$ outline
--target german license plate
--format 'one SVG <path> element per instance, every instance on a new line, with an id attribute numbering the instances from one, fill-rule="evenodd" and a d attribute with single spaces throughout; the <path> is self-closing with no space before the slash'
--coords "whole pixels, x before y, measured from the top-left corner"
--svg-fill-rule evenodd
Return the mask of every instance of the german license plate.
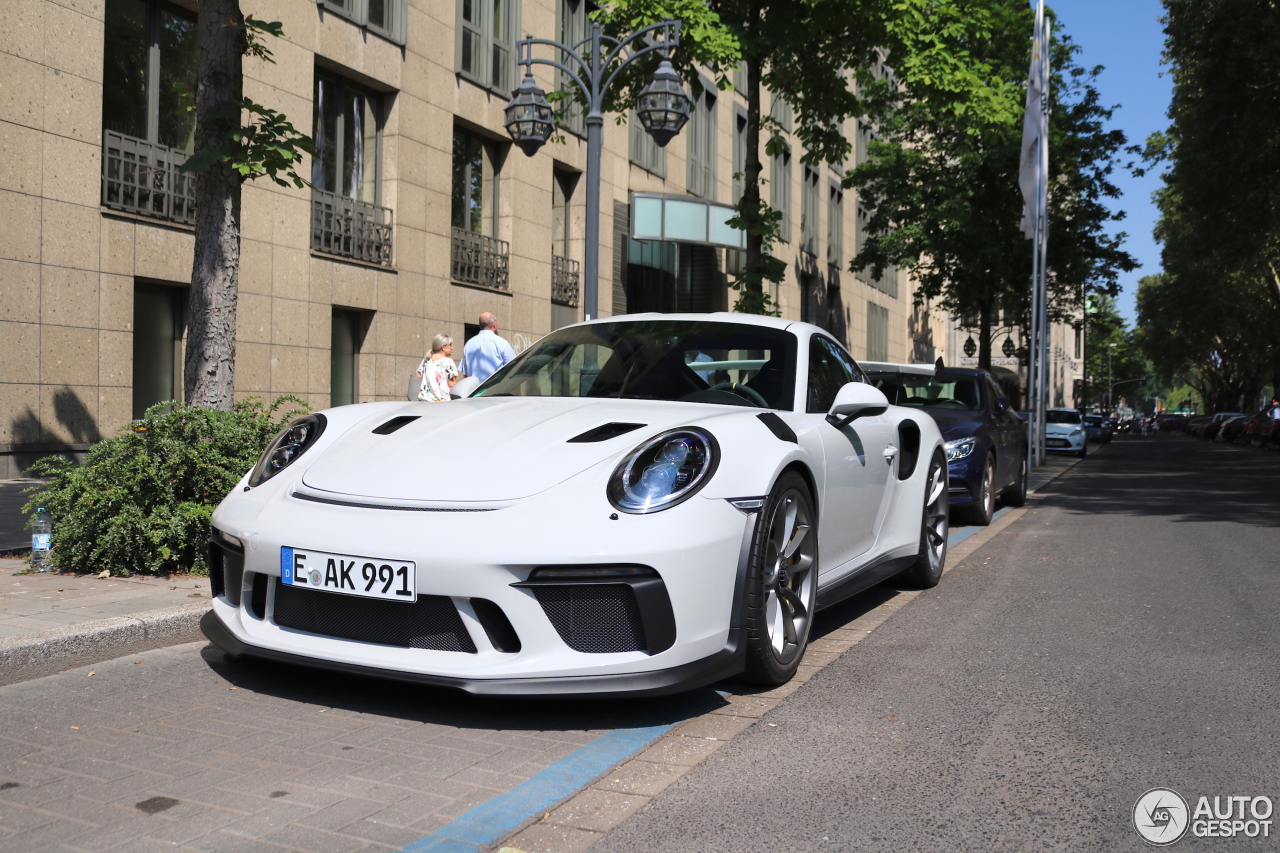
<path id="1" fill-rule="evenodd" d="M 416 575 L 414 562 L 328 553 L 285 546 L 281 548 L 281 579 L 284 584 L 329 592 L 394 601 L 412 602 L 416 600 Z"/>
<path id="2" fill-rule="evenodd" d="M 1068 446 L 1069 442 L 1065 440 L 1061 439 L 1046 439 L 1046 445 L 1056 447 L 1064 446 Z"/>

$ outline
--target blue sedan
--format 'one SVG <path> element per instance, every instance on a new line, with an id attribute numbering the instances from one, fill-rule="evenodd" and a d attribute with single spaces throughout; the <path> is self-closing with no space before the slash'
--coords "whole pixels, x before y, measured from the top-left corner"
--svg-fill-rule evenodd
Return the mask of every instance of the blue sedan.
<path id="1" fill-rule="evenodd" d="M 946 368 L 939 365 L 913 365 L 861 362 L 871 380 L 894 404 L 922 408 L 932 416 L 944 436 L 949 463 L 949 503 L 954 515 L 968 524 L 985 525 L 990 523 L 998 497 L 1009 506 L 1023 506 L 1027 491 L 1027 428 L 989 373 L 980 369 Z"/>

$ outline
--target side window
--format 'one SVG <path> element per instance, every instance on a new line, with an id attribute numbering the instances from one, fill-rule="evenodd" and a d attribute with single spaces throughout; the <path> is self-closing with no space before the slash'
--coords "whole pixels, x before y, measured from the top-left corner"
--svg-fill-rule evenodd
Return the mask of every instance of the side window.
<path id="1" fill-rule="evenodd" d="M 811 413 L 828 412 L 840 388 L 849 382 L 862 381 L 860 374 L 853 362 L 844 355 L 837 346 L 825 338 L 818 336 L 810 338 L 810 348 L 807 411 Z"/>
<path id="2" fill-rule="evenodd" d="M 984 375 L 986 390 L 989 398 L 992 411 L 995 411 L 995 400 L 1006 396 L 990 375 Z"/>

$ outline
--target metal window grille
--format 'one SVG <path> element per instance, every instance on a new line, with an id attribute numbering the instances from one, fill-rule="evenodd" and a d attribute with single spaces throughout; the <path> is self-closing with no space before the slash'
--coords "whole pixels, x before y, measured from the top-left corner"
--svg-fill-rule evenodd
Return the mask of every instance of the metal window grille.
<path id="1" fill-rule="evenodd" d="M 451 274 L 453 281 L 478 285 L 504 291 L 509 290 L 509 244 L 502 240 L 454 227 L 452 231 Z"/>
<path id="2" fill-rule="evenodd" d="M 102 204 L 107 207 L 147 216 L 194 225 L 195 220 L 195 203 L 192 176 L 178 173 L 177 169 L 189 158 L 187 153 L 111 131 L 103 131 L 104 147 L 102 185 Z"/>
<path id="3" fill-rule="evenodd" d="M 563 257 L 552 255 L 552 302 L 573 307 L 578 307 L 579 291 L 579 265 L 578 261 Z"/>
<path id="4" fill-rule="evenodd" d="M 321 190 L 312 189 L 312 248 L 317 251 L 337 255 L 389 267 L 392 262 L 392 212 L 390 208 L 382 207 Z"/>

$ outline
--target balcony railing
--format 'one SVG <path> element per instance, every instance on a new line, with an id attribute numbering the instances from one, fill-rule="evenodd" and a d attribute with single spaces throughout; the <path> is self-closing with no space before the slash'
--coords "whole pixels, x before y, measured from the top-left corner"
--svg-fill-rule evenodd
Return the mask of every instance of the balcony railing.
<path id="1" fill-rule="evenodd" d="M 312 193 L 312 248 L 316 251 L 336 255 L 383 266 L 390 266 L 392 262 L 392 234 L 393 216 L 392 209 L 313 188 Z"/>
<path id="2" fill-rule="evenodd" d="M 452 227 L 451 276 L 453 281 L 477 285 L 505 291 L 509 290 L 509 244 L 503 240 Z"/>
<path id="3" fill-rule="evenodd" d="M 101 201 L 104 206 L 145 216 L 189 224 L 195 223 L 195 207 L 192 175 L 181 174 L 176 170 L 189 158 L 187 153 L 111 131 L 103 131 L 104 148 Z"/>
<path id="4" fill-rule="evenodd" d="M 559 304 L 574 307 L 578 307 L 579 291 L 579 262 L 568 258 L 552 255 L 552 302 Z"/>

